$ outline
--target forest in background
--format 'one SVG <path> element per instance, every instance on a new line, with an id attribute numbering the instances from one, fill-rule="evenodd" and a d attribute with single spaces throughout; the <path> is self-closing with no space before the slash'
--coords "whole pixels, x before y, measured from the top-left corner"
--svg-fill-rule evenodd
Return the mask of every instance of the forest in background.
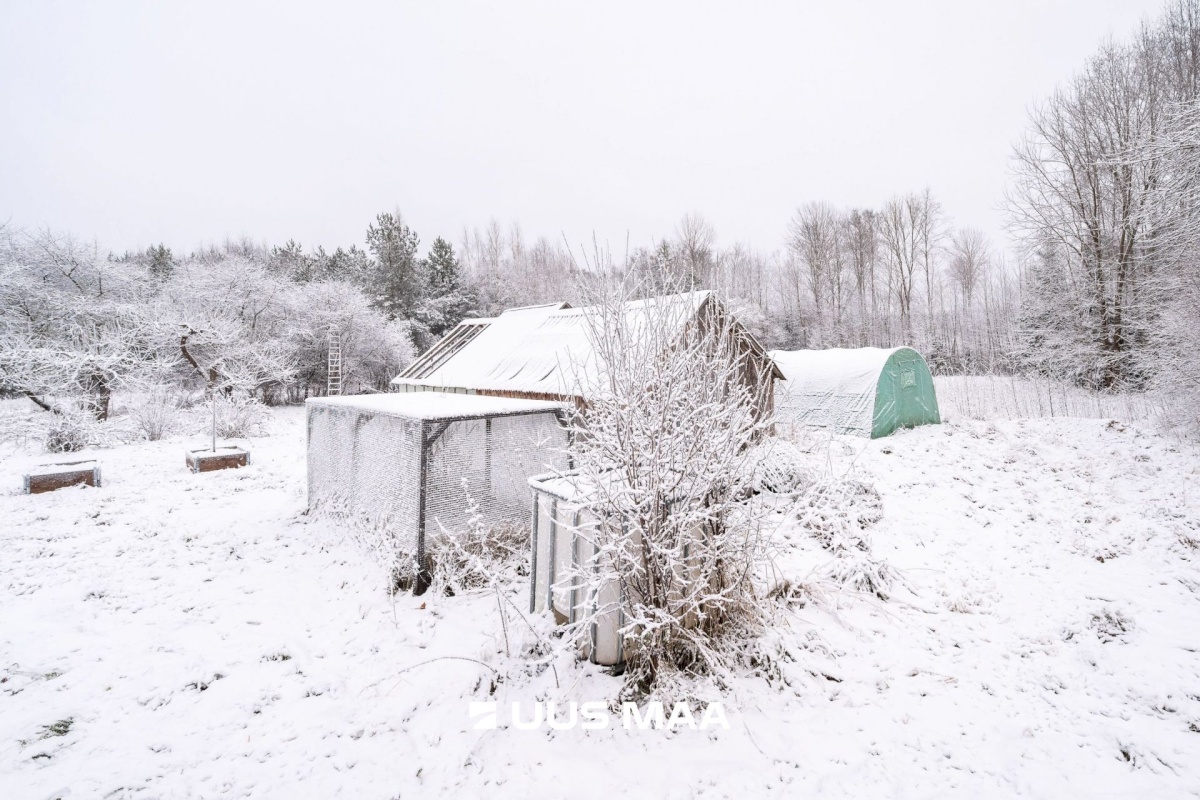
<path id="1" fill-rule="evenodd" d="M 902 190 L 875 208 L 840 208 L 815 199 L 798 207 L 774 249 L 722 241 L 701 212 L 689 213 L 655 243 L 622 253 L 572 251 L 565 243 L 526 237 L 517 223 L 466 228 L 457 236 L 424 242 L 397 211 L 376 216 L 361 241 L 333 249 L 237 240 L 183 254 L 158 244 L 121 255 L 52 231 L 0 227 L 0 392 L 23 397 L 53 417 L 61 439 L 109 416 L 114 393 L 140 397 L 130 408 L 147 436 L 164 435 L 173 412 L 209 392 L 265 403 L 293 402 L 324 391 L 329 328 L 341 330 L 346 391 L 380 390 L 404 365 L 463 318 L 494 315 L 506 308 L 563 300 L 579 303 L 588 274 L 613 269 L 638 279 L 645 294 L 667 285 L 714 289 L 769 349 L 911 345 L 926 355 L 934 374 L 1008 374 L 1062 380 L 1090 390 L 1163 392 L 1193 425 L 1200 405 L 1200 270 L 1197 265 L 1200 224 L 1200 6 L 1196 0 L 1174 0 L 1130 37 L 1105 42 L 1076 74 L 1032 108 L 1026 135 L 1015 146 L 1006 201 L 1013 238 L 1008 257 L 978 230 L 951 218 L 930 189 Z"/>

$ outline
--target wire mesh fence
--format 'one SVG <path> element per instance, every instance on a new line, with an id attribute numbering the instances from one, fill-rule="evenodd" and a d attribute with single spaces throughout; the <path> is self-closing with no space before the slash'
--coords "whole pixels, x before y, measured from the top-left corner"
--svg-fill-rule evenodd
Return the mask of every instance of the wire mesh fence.
<path id="1" fill-rule="evenodd" d="M 334 516 L 385 554 L 401 580 L 410 574 L 420 591 L 428 567 L 426 555 L 432 537 L 450 535 L 474 527 L 529 523 L 529 476 L 568 467 L 567 432 L 560 420 L 561 410 L 552 403 L 472 396 L 420 393 L 416 394 L 312 399 L 308 401 L 308 504 L 310 511 Z"/>

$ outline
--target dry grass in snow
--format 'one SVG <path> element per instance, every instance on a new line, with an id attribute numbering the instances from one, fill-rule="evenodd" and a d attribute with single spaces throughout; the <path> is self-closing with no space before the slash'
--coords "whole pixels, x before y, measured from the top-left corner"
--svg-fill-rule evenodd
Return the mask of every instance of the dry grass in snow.
<path id="1" fill-rule="evenodd" d="M 1146 421 L 1156 416 L 1163 410 L 1159 400 L 1151 395 L 1109 394 L 1084 389 L 1065 381 L 1011 376 L 984 375 L 980 376 L 935 376 L 935 387 L 943 419 L 1007 420 L 1051 417 L 1114 418 L 1129 421 Z"/>

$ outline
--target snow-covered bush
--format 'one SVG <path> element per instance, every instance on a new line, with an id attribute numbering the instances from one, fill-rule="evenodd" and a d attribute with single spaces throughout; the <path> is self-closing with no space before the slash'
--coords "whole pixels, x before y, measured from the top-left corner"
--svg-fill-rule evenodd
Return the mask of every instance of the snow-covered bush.
<path id="1" fill-rule="evenodd" d="M 814 477 L 810 462 L 796 446 L 787 440 L 776 437 L 770 437 L 753 447 L 746 460 L 745 469 L 749 471 L 745 483 L 756 492 L 769 492 L 777 494 L 789 494 L 798 492 L 813 483 Z"/>
<path id="2" fill-rule="evenodd" d="M 495 581 L 528 574 L 529 531 L 525 525 L 502 524 L 493 526 L 474 524 L 465 531 L 435 537 L 430 541 L 429 558 L 433 589 L 455 595 L 466 590 L 491 586 Z"/>
<path id="3" fill-rule="evenodd" d="M 1136 628 L 1133 620 L 1118 608 L 1106 607 L 1092 614 L 1089 622 L 1089 626 L 1100 641 L 1107 644 L 1112 642 L 1123 641 L 1128 634 Z"/>
<path id="4" fill-rule="evenodd" d="M 734 663 L 746 663 L 770 613 L 762 598 L 768 543 L 760 506 L 754 501 L 756 472 L 747 462 L 770 422 L 759 417 L 758 389 L 744 381 L 747 354 L 731 318 L 717 303 L 702 305 L 696 318 L 689 299 L 659 298 L 630 311 L 623 287 L 606 284 L 586 322 L 598 361 L 575 366 L 587 402 L 572 419 L 578 491 L 589 498 L 591 512 L 602 521 L 591 534 L 600 555 L 570 576 L 593 599 L 615 580 L 621 585 L 626 689 L 629 694 L 674 699 L 698 698 L 711 692 L 703 682 L 724 684 Z M 584 600 L 576 625 L 584 632 L 610 607 Z"/>
<path id="5" fill-rule="evenodd" d="M 182 423 L 181 397 L 178 391 L 166 386 L 159 386 L 147 390 L 129 399 L 126 405 L 127 413 L 135 430 L 148 441 L 158 441 L 178 431 Z"/>
<path id="6" fill-rule="evenodd" d="M 89 411 L 76 407 L 67 406 L 45 418 L 44 437 L 44 446 L 47 452 L 56 453 L 76 452 L 97 444 L 103 440 L 101 425 Z"/>
<path id="7" fill-rule="evenodd" d="M 31 442 L 42 441 L 43 435 L 42 418 L 45 414 L 23 398 L 15 399 L 0 399 L 0 445 L 10 444 L 22 448 L 27 447 Z"/>
<path id="8" fill-rule="evenodd" d="M 882 519 L 882 502 L 878 493 L 872 486 L 846 477 L 826 477 L 814 483 L 797 501 L 792 510 L 802 529 L 831 551 L 870 550 L 868 528 Z"/>
<path id="9" fill-rule="evenodd" d="M 844 588 L 875 595 L 883 600 L 888 598 L 891 586 L 902 579 L 893 567 L 873 555 L 870 528 L 882 518 L 882 501 L 873 486 L 846 476 L 826 476 L 808 486 L 797 498 L 790 511 L 799 530 L 820 545 L 832 557 L 816 570 L 816 579 L 836 589 Z"/>
<path id="10" fill-rule="evenodd" d="M 228 397 L 218 391 L 216 405 L 216 435 L 221 438 L 243 438 L 264 435 L 270 418 L 269 411 L 266 406 L 250 395 L 236 392 Z M 205 420 L 209 419 L 206 413 Z"/>
<path id="11" fill-rule="evenodd" d="M 887 563 L 872 556 L 869 552 L 856 548 L 836 551 L 835 557 L 821 568 L 820 573 L 823 578 L 838 586 L 874 595 L 885 600 L 889 597 L 891 587 L 899 577 L 897 572 Z"/>

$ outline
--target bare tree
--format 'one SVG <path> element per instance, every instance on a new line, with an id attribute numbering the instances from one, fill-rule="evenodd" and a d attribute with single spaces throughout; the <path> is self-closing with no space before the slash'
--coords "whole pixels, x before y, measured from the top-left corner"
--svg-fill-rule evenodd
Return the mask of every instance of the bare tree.
<path id="1" fill-rule="evenodd" d="M 835 297 L 840 280 L 841 263 L 839 249 L 838 214 L 832 206 L 821 202 L 814 202 L 802 206 L 793 216 L 788 229 L 788 246 L 792 254 L 804 266 L 806 281 L 816 313 L 820 318 L 824 306 Z"/>
<path id="2" fill-rule="evenodd" d="M 991 259 L 989 247 L 983 232 L 975 228 L 960 228 L 953 236 L 950 248 L 950 273 L 962 296 L 965 307 L 970 307 L 975 289 L 984 277 Z"/>
<path id="3" fill-rule="evenodd" d="M 690 286 L 695 289 L 709 287 L 716 267 L 716 233 L 713 227 L 704 217 L 697 213 L 689 213 L 682 218 L 676 227 L 675 234 L 675 243 Z"/>
<path id="4" fill-rule="evenodd" d="M 933 198 L 931 191 L 927 188 L 916 198 L 919 209 L 917 231 L 921 264 L 925 280 L 926 310 L 930 338 L 933 338 L 935 286 L 937 263 L 945 235 L 945 224 L 941 204 Z"/>
<path id="5" fill-rule="evenodd" d="M 1073 298 L 1059 322 L 1060 340 L 1082 339 L 1085 343 L 1075 356 L 1087 365 L 1079 379 L 1106 388 L 1141 379 L 1137 351 L 1148 339 L 1156 311 L 1147 296 L 1148 282 L 1159 270 L 1163 255 L 1155 248 L 1164 219 L 1154 206 L 1163 177 L 1160 154 L 1154 145 L 1162 138 L 1171 103 L 1196 101 L 1196 75 L 1200 68 L 1200 27 L 1195 0 L 1175 0 L 1162 19 L 1146 25 L 1132 43 L 1108 42 L 1071 81 L 1032 111 L 1029 132 L 1013 154 L 1016 181 L 1008 200 L 1014 228 L 1024 239 L 1028 252 L 1055 250 L 1055 257 L 1034 262 L 1059 271 Z"/>
<path id="6" fill-rule="evenodd" d="M 888 284 L 897 301 L 901 326 L 907 336 L 911 336 L 911 319 L 914 278 L 922 257 L 922 237 L 924 207 L 920 195 L 910 194 L 903 197 L 894 197 L 884 205 L 880 218 L 880 235 L 887 261 Z"/>
<path id="7" fill-rule="evenodd" d="M 879 248 L 878 227 L 878 213 L 869 209 L 854 209 L 847 215 L 848 235 L 848 246 L 850 257 L 850 267 L 854 278 L 860 318 L 865 321 L 868 315 L 868 295 L 872 314 L 877 310 L 876 286 L 875 282 Z"/>

